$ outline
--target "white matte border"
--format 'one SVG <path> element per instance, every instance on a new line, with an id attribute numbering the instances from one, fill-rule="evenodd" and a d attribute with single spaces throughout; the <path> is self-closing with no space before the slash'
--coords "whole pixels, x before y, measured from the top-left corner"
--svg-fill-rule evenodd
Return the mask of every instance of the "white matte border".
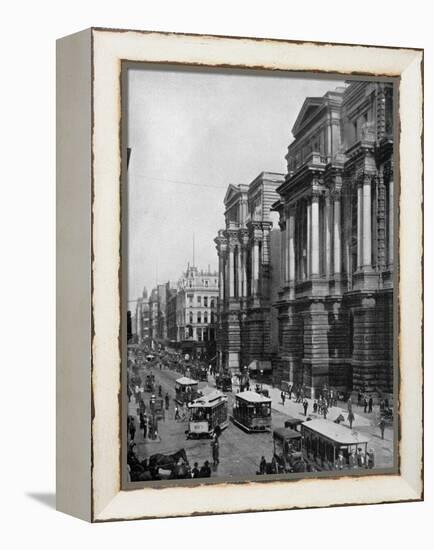
<path id="1" fill-rule="evenodd" d="M 93 318 L 94 322 L 92 387 L 94 408 L 93 434 L 93 521 L 231 512 L 387 502 L 421 499 L 423 490 L 422 471 L 422 267 L 422 51 L 414 50 L 232 38 L 93 29 L 93 91 L 94 113 L 93 144 L 94 161 L 93 244 Z M 308 479 L 284 482 L 205 485 L 199 487 L 147 488 L 120 492 L 120 437 L 119 428 L 120 356 L 118 339 L 120 319 L 119 307 L 120 191 L 120 76 L 121 60 L 231 66 L 299 71 L 320 71 L 401 77 L 399 110 L 401 130 L 400 141 L 400 227 L 399 240 L 400 262 L 400 332 L 399 336 L 401 425 L 400 456 L 401 475 L 379 475 L 333 479 Z"/>

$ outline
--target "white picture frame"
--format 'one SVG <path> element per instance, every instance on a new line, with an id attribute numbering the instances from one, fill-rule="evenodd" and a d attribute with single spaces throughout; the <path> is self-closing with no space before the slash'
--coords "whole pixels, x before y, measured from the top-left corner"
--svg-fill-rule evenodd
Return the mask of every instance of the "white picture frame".
<path id="1" fill-rule="evenodd" d="M 57 47 L 57 450 L 57 506 L 59 510 L 92 522 L 332 506 L 422 500 L 423 496 L 423 370 L 422 347 L 423 303 L 422 293 L 423 217 L 423 50 L 287 41 L 92 28 L 59 40 Z M 123 61 L 253 69 L 394 77 L 399 78 L 399 216 L 399 334 L 398 338 L 399 378 L 399 473 L 387 475 L 238 483 L 121 490 L 120 446 L 121 390 L 120 306 L 121 178 L 121 67 Z"/>

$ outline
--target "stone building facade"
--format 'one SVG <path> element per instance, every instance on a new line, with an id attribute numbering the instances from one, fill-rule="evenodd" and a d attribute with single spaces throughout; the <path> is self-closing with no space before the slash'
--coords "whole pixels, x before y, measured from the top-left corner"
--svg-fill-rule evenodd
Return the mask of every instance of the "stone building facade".
<path id="1" fill-rule="evenodd" d="M 277 189 L 280 198 L 272 207 L 280 216 L 281 242 L 280 298 L 275 303 L 279 320 L 279 351 L 274 360 L 273 376 L 276 385 L 285 380 L 304 385 L 314 396 L 326 385 L 344 391 L 361 391 L 391 393 L 393 389 L 393 277 L 394 255 L 393 222 L 393 88 L 390 83 L 354 82 L 318 97 L 306 98 L 292 130 L 294 141 L 288 146 L 286 179 Z"/>
<path id="2" fill-rule="evenodd" d="M 144 287 L 142 295 L 136 302 L 136 312 L 134 317 L 134 321 L 135 325 L 133 332 L 134 332 L 138 343 L 141 344 L 148 341 L 150 336 L 149 321 L 149 308 L 148 295 L 146 287 Z"/>
<path id="3" fill-rule="evenodd" d="M 284 181 L 284 175 L 270 172 L 262 172 L 248 185 L 229 185 L 224 201 L 225 209 L 225 229 L 220 229 L 215 240 L 219 261 L 219 290 L 217 344 L 217 360 L 219 368 L 237 373 L 254 360 L 259 361 L 264 367 L 271 366 L 271 359 L 274 351 L 272 335 L 277 333 L 277 317 L 271 308 L 273 289 L 277 289 L 279 268 L 272 265 L 270 250 L 276 247 L 275 241 L 280 239 L 279 231 L 273 230 L 272 214 L 269 210 L 278 197 L 276 190 Z"/>
<path id="4" fill-rule="evenodd" d="M 190 340 L 197 343 L 196 347 L 205 349 L 210 343 L 215 341 L 215 334 L 216 314 L 218 291 L 218 273 L 209 269 L 200 271 L 197 267 L 189 265 L 181 277 L 178 282 L 176 298 L 176 305 L 172 304 L 172 308 L 176 309 L 176 341 L 179 342 Z"/>

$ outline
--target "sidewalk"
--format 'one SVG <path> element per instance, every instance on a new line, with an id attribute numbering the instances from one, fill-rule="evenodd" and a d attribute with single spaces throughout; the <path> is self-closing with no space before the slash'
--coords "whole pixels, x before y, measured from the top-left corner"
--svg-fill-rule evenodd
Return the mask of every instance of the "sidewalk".
<path id="1" fill-rule="evenodd" d="M 313 399 L 307 399 L 309 405 L 307 411 L 307 416 L 305 417 L 302 403 L 297 403 L 293 400 L 285 399 L 285 405 L 282 404 L 281 395 L 281 390 L 273 387 L 267 384 L 262 384 L 263 388 L 269 390 L 269 395 L 272 401 L 272 409 L 282 413 L 299 419 L 314 418 L 321 418 L 324 416 L 313 413 Z M 328 408 L 327 419 L 333 421 L 340 415 L 344 416 L 344 420 L 341 424 L 349 427 L 348 416 L 348 409 L 337 406 Z M 355 412 L 355 407 L 353 407 L 354 420 L 352 426 L 354 428 L 358 428 L 372 426 L 374 415 L 372 415 L 372 419 L 362 416 Z"/>

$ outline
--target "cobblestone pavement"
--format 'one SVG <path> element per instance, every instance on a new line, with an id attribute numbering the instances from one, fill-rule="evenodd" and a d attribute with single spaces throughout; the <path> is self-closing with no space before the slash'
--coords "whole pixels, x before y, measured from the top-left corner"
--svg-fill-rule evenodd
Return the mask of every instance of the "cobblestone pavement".
<path id="1" fill-rule="evenodd" d="M 191 466 L 196 462 L 201 466 L 206 459 L 212 463 L 212 453 L 209 439 L 189 440 L 186 437 L 187 422 L 174 420 L 175 394 L 174 390 L 175 380 L 182 375 L 169 369 L 143 368 L 140 374 L 145 375 L 151 372 L 155 374 L 156 388 L 161 384 L 163 397 L 167 392 L 170 397 L 170 406 L 164 420 L 160 420 L 158 424 L 159 439 L 155 441 L 144 440 L 142 431 L 137 429 L 135 439 L 137 453 L 140 459 L 147 458 L 156 453 L 170 454 L 184 448 Z M 268 463 L 273 455 L 272 433 L 268 432 L 262 433 L 248 433 L 230 422 L 220 437 L 220 463 L 212 475 L 224 477 L 255 476 L 258 469 L 261 456 L 265 456 Z M 377 467 L 389 467 L 393 466 L 392 453 L 393 433 L 390 427 L 386 429 L 385 439 L 381 440 L 380 432 L 375 422 L 375 415 L 361 414 L 356 404 L 353 408 L 355 418 L 352 429 L 372 436 L 368 448 L 374 448 Z M 272 401 L 272 429 L 284 426 L 284 422 L 289 416 L 305 419 L 302 404 L 286 400 L 284 406 L 281 401 L 280 390 L 264 384 L 263 387 L 269 390 Z M 344 425 L 348 425 L 346 407 L 333 407 L 329 410 L 328 419 L 333 420 L 341 413 L 345 419 Z M 199 389 L 207 386 L 215 386 L 213 377 L 209 377 L 207 382 L 199 382 Z M 129 404 L 129 413 L 135 415 L 137 407 L 133 396 Z M 234 398 L 233 393 L 228 393 L 228 407 L 231 412 Z M 144 392 L 144 398 L 148 410 L 151 396 L 150 392 Z M 313 400 L 309 400 L 308 416 L 315 417 L 312 413 Z"/>

